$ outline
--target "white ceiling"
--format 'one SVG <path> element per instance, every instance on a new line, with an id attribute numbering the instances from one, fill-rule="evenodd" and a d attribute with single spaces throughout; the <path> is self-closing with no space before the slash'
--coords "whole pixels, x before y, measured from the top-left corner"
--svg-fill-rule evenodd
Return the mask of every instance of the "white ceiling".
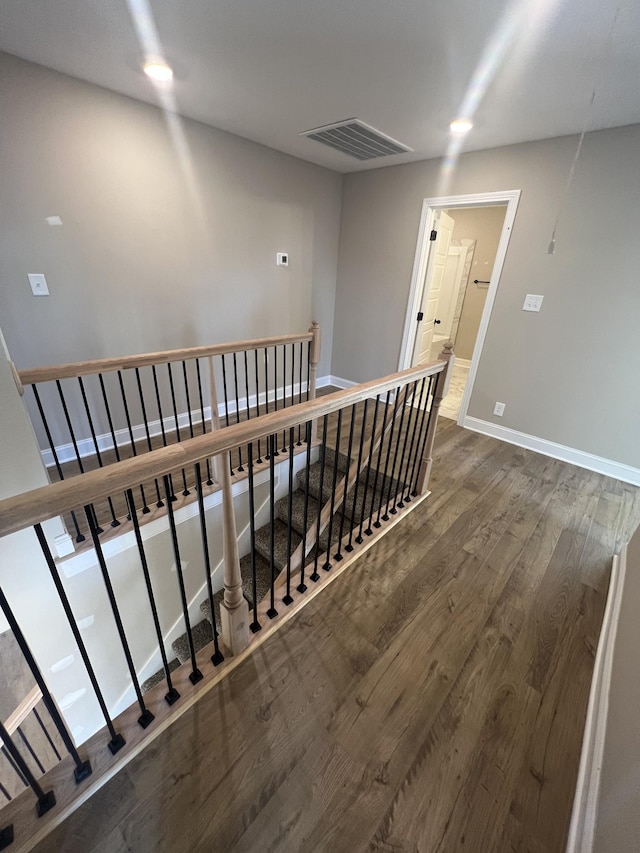
<path id="1" fill-rule="evenodd" d="M 475 128 L 464 142 L 465 151 L 579 132 L 588 119 L 588 130 L 640 122 L 640 2 L 628 0 L 624 6 L 612 0 L 301 0 L 0 0 L 0 49 L 144 101 L 158 103 L 155 91 L 140 69 L 142 50 L 133 21 L 149 10 L 165 55 L 175 71 L 175 99 L 180 113 L 296 156 L 344 172 L 439 156 L 447 149 L 449 121 L 459 113 L 475 76 L 481 96 L 474 114 Z M 356 116 L 412 148 L 415 152 L 362 163 L 298 135 L 302 130 Z M 593 107 L 589 104 L 594 85 L 597 93 Z"/>

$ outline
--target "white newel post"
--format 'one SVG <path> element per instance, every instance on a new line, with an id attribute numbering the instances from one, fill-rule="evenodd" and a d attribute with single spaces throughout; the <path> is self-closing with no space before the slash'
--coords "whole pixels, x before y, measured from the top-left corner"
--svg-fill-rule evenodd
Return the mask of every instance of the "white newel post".
<path id="1" fill-rule="evenodd" d="M 424 494 L 428 487 L 429 478 L 432 465 L 432 455 L 440 405 L 449 388 L 455 357 L 452 342 L 446 342 L 438 359 L 447 362 L 445 369 L 437 376 L 436 385 L 433 396 L 432 413 L 429 422 L 429 427 L 419 474 L 417 489 L 419 495 Z"/>
<path id="2" fill-rule="evenodd" d="M 243 595 L 242 581 L 237 543 L 237 535 L 230 470 L 230 455 L 228 451 L 217 455 L 213 459 L 215 480 L 220 484 L 222 492 L 223 524 L 223 568 L 224 598 L 221 604 L 221 634 L 223 642 L 233 655 L 237 655 L 246 648 L 249 642 L 249 613 L 248 604 Z M 211 355 L 209 362 L 211 401 L 211 413 L 212 429 L 217 430 L 220 426 L 217 405 L 217 398 L 213 359 Z"/>
<path id="3" fill-rule="evenodd" d="M 316 398 L 317 388 L 317 369 L 321 354 L 321 332 L 320 327 L 317 321 L 313 321 L 309 331 L 313 336 L 311 343 L 309 370 L 309 392 L 308 396 L 310 400 Z M 317 438 L 317 419 L 312 422 L 311 439 L 314 443 Z"/>

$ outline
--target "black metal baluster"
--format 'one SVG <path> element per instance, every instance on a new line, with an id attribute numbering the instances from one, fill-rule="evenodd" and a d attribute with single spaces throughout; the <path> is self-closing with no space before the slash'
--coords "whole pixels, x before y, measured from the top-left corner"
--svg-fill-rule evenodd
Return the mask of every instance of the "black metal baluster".
<path id="1" fill-rule="evenodd" d="M 225 420 L 226 426 L 230 426 L 229 415 L 229 407 L 228 394 L 226 370 L 225 357 L 224 352 L 221 356 L 223 379 L 223 386 L 225 406 Z M 234 472 L 232 458 L 232 454 L 229 453 L 230 474 L 233 476 Z"/>
<path id="2" fill-rule="evenodd" d="M 135 372 L 136 379 L 141 408 L 147 443 L 148 450 L 150 453 L 153 449 L 148 422 L 146 407 L 143 392 L 139 369 L 137 366 Z M 161 495 L 158 481 L 156 477 L 154 481 L 155 484 L 157 500 L 156 507 L 160 508 L 164 506 Z"/>
<path id="3" fill-rule="evenodd" d="M 304 581 L 306 553 L 306 544 L 308 516 L 309 487 L 310 481 L 310 464 L 311 442 L 311 423 L 310 421 L 305 424 L 306 457 L 305 470 L 304 507 L 303 516 L 303 535 L 301 544 L 302 552 L 300 582 L 296 589 L 300 592 L 304 592 L 308 589 Z"/>
<path id="4" fill-rule="evenodd" d="M 286 344 L 284 344 L 283 348 L 283 408 L 286 408 L 286 380 L 287 376 L 286 371 L 286 366 L 287 362 L 286 357 Z M 282 454 L 286 452 L 286 429 L 283 429 L 283 441 L 281 450 Z"/>
<path id="5" fill-rule="evenodd" d="M 335 508 L 335 501 L 339 463 L 342 420 L 342 409 L 339 409 L 338 416 L 336 434 L 333 476 L 331 491 L 330 516 L 328 528 L 328 541 L 326 554 L 327 558 L 323 566 L 324 571 L 329 571 L 331 567 L 330 556 L 331 556 L 332 538 Z"/>
<path id="6" fill-rule="evenodd" d="M 41 787 L 18 750 L 2 722 L 0 722 L 0 737 L 7 751 L 11 756 L 32 789 L 37 798 L 37 804 L 36 808 L 37 814 L 40 817 L 50 810 L 56 803 L 55 793 L 52 790 L 45 793 Z"/>
<path id="7" fill-rule="evenodd" d="M 268 352 L 266 346 L 264 349 L 264 366 L 265 388 L 265 413 L 269 413 L 269 390 L 268 367 Z M 270 459 L 270 442 L 268 436 L 265 439 L 265 459 Z"/>
<path id="8" fill-rule="evenodd" d="M 375 508 L 375 498 L 377 491 L 382 456 L 385 437 L 385 432 L 388 415 L 390 396 L 391 391 L 387 391 L 386 400 L 384 405 L 383 418 L 381 429 L 380 443 L 378 449 L 378 456 L 373 487 L 370 513 L 369 517 L 368 526 L 364 534 L 370 537 L 373 533 L 372 528 L 372 521 Z"/>
<path id="9" fill-rule="evenodd" d="M 278 381 L 277 358 L 277 346 L 274 346 L 274 411 L 278 411 Z M 278 447 L 277 435 L 272 447 L 275 456 L 279 456 L 280 454 Z"/>
<path id="10" fill-rule="evenodd" d="M 429 408 L 426 425 L 422 439 L 417 461 L 417 467 L 414 486 L 412 490 L 412 495 L 417 497 L 417 489 L 421 466 L 421 461 L 424 457 L 425 449 L 429 434 L 432 416 L 434 409 L 434 397 L 431 395 L 431 404 Z M 438 384 L 438 380 L 436 377 L 433 387 L 433 396 L 437 392 Z"/>
<path id="11" fill-rule="evenodd" d="M 218 632 L 214 606 L 210 558 L 208 543 L 204 502 L 204 498 L 202 490 L 201 471 L 201 467 L 199 461 L 194 465 L 196 478 L 196 489 L 198 500 L 199 515 L 204 562 L 205 576 L 210 607 L 214 648 L 214 653 L 211 658 L 212 663 L 216 666 L 220 664 L 224 659 L 219 647 Z"/>
<path id="12" fill-rule="evenodd" d="M 268 438 L 269 442 L 270 478 L 269 482 L 270 500 L 270 572 L 271 576 L 270 591 L 270 605 L 266 615 L 271 619 L 278 615 L 275 605 L 275 581 L 276 577 L 275 566 L 275 489 L 275 464 L 274 459 L 276 452 L 277 435 L 270 435 Z"/>
<path id="13" fill-rule="evenodd" d="M 174 556 L 181 600 L 190 654 L 192 668 L 192 672 L 189 676 L 191 683 L 195 684 L 202 679 L 203 675 L 197 667 L 191 625 L 188 610 L 188 605 L 180 555 L 177 533 L 172 505 L 167 504 L 169 522 Z M 167 475 L 164 475 L 164 482 L 165 492 L 168 498 L 170 487 L 169 481 Z"/>
<path id="14" fill-rule="evenodd" d="M 21 726 L 17 726 L 17 731 L 23 743 L 32 757 L 42 775 L 46 773 L 44 766 L 35 752 L 29 741 L 22 730 Z"/>
<path id="15" fill-rule="evenodd" d="M 146 708 L 129 645 L 121 618 L 117 602 L 100 542 L 88 506 L 84 507 L 98 561 L 118 634 L 141 712 L 138 722 L 143 729 L 147 728 L 154 719 L 154 715 Z"/>
<path id="16" fill-rule="evenodd" d="M 299 382 L 298 403 L 302 403 L 302 388 L 303 366 L 303 342 L 300 342 L 299 370 Z M 301 424 L 298 424 L 298 438 L 297 445 L 300 446 L 302 445 L 301 438 Z"/>
<path id="17" fill-rule="evenodd" d="M 113 755 L 126 743 L 124 737 L 115 730 L 84 643 L 79 630 L 65 590 L 61 582 L 59 574 L 40 524 L 35 524 L 34 529 L 59 597 L 85 667 L 108 729 L 112 739 L 108 745 Z M 53 717 L 52 709 L 48 708 Z"/>
<path id="18" fill-rule="evenodd" d="M 296 344 L 292 343 L 291 348 L 291 406 L 295 405 L 295 394 L 294 390 L 295 386 L 295 345 Z"/>
<path id="19" fill-rule="evenodd" d="M 26 778 L 7 750 L 4 744 L 0 749 L 0 750 L 11 767 L 20 780 L 23 784 L 25 788 L 30 786 Z"/>
<path id="20" fill-rule="evenodd" d="M 347 505 L 349 473 L 352 462 L 351 456 L 352 452 L 355 426 L 355 417 L 356 407 L 354 403 L 351 408 L 350 415 L 350 421 L 348 445 L 347 456 L 347 469 L 344 479 L 344 491 L 340 509 L 341 515 L 338 544 L 338 551 L 334 554 L 334 558 L 339 562 L 343 559 L 342 546 L 346 516 L 346 509 Z"/>
<path id="21" fill-rule="evenodd" d="M 243 350 L 244 362 L 245 391 L 246 408 L 245 408 L 247 420 L 251 419 L 251 415 L 250 396 L 249 391 L 248 368 L 248 359 L 247 350 Z"/>
<path id="22" fill-rule="evenodd" d="M 128 489 L 125 493 L 129 514 L 132 520 L 137 546 L 155 630 L 168 689 L 165 699 L 168 705 L 172 705 L 181 696 L 172 683 L 171 674 L 166 654 L 162 632 L 145 551 L 132 490 Z"/>
<path id="23" fill-rule="evenodd" d="M 423 399 L 426 382 L 426 377 L 423 377 L 420 385 L 420 394 L 417 409 L 415 415 L 412 434 L 406 466 L 402 481 L 405 484 L 407 491 L 402 497 L 402 504 L 412 501 L 410 493 L 410 481 L 409 472 L 411 467 L 418 424 L 422 410 Z M 415 403 L 415 395 L 414 400 Z"/>
<path id="24" fill-rule="evenodd" d="M 1 792 L 9 803 L 12 799 L 4 785 L 0 781 L 0 794 Z M 5 830 L 0 830 L 0 850 L 4 849 L 2 842 L 2 832 Z"/>
<path id="25" fill-rule="evenodd" d="M 258 619 L 257 580 L 256 552 L 255 547 L 255 507 L 254 484 L 253 449 L 253 442 L 248 442 L 248 484 L 249 506 L 250 544 L 252 586 L 253 608 L 253 620 L 250 625 L 250 629 L 254 634 L 261 630 L 261 626 Z"/>
<path id="26" fill-rule="evenodd" d="M 354 551 L 352 542 L 354 529 L 356 525 L 355 516 L 356 516 L 358 493 L 359 495 L 360 475 L 364 444 L 364 438 L 366 430 L 368 406 L 369 400 L 367 397 L 364 402 L 363 414 L 363 418 L 360 430 L 359 450 L 357 461 L 355 486 L 353 495 L 351 517 L 348 542 L 344 549 L 348 552 Z"/>
<path id="27" fill-rule="evenodd" d="M 237 356 L 238 354 L 234 351 L 233 356 L 234 386 L 235 388 L 236 412 L 236 423 L 239 423 L 240 419 L 239 393 L 238 388 Z M 238 467 L 238 471 L 243 472 L 244 470 L 242 459 L 242 450 L 241 446 L 238 446 L 239 462 Z"/>
<path id="28" fill-rule="evenodd" d="M 397 479 L 399 487 L 396 491 L 394 498 L 394 503 L 391 511 L 394 515 L 398 508 L 404 508 L 403 493 L 404 489 L 403 470 L 405 466 L 405 459 L 407 450 L 407 446 L 411 429 L 411 420 L 414 415 L 414 408 L 415 396 L 417 392 L 417 380 L 411 385 L 411 392 L 407 391 L 407 399 L 405 403 L 405 410 L 408 409 L 408 415 L 406 429 L 402 443 L 402 452 L 399 466 Z"/>
<path id="29" fill-rule="evenodd" d="M 130 439 L 130 443 L 133 455 L 135 458 L 137 455 L 137 451 L 135 443 L 127 400 L 121 371 L 118 369 L 117 374 L 126 421 Z M 150 512 L 147 501 L 143 485 L 141 483 L 139 487 L 140 488 L 143 505 L 142 513 L 147 514 Z"/>
<path id="30" fill-rule="evenodd" d="M 423 433 L 426 415 L 429 408 L 429 399 L 431 395 L 434 382 L 434 376 L 429 376 L 429 381 L 421 419 L 411 473 L 407 487 L 408 491 L 405 499 L 409 500 L 416 495 L 416 491 L 412 490 L 412 485 L 414 481 L 414 475 L 416 478 L 416 488 L 417 486 L 417 476 L 419 475 L 421 456 L 420 448 L 424 449 L 423 440 Z M 427 423 L 427 430 L 425 434 L 425 442 L 428 431 L 428 420 Z"/>
<path id="31" fill-rule="evenodd" d="M 75 775 L 76 781 L 80 782 L 91 774 L 91 767 L 89 761 L 82 761 L 68 732 L 66 726 L 25 638 L 1 587 L 0 589 L 0 608 L 4 615 L 25 660 L 42 694 L 43 702 L 61 737 L 68 751 L 76 764 Z M 34 713 L 45 733 L 49 736 L 35 708 Z M 60 760 L 60 755 L 52 742 L 52 747 Z"/>
<path id="32" fill-rule="evenodd" d="M 256 416 L 260 417 L 260 406 L 259 375 L 258 355 L 258 351 L 256 348 L 254 351 L 255 372 L 256 394 Z M 258 439 L 258 455 L 256 460 L 256 464 L 262 464 L 261 441 L 262 440 Z"/>
<path id="33" fill-rule="evenodd" d="M 380 492 L 380 497 L 376 521 L 373 526 L 380 529 L 381 523 L 381 515 L 387 478 L 388 468 L 390 460 L 393 441 L 393 436 L 400 394 L 400 389 L 398 388 L 395 393 L 395 397 L 388 439 L 384 470 Z M 389 520 L 388 517 L 383 520 Z"/>
<path id="34" fill-rule="evenodd" d="M 85 473 L 73 427 L 61 385 L 60 380 L 55 380 L 55 382 L 65 418 L 70 435 L 81 475 Z M 97 528 L 101 534 L 103 531 L 98 522 L 95 508 L 91 504 L 91 511 Z"/>
<path id="35" fill-rule="evenodd" d="M 363 529 L 366 512 L 367 498 L 369 491 L 369 486 L 372 462 L 374 451 L 374 444 L 380 399 L 379 393 L 376 397 L 371 432 L 371 438 L 369 446 L 368 461 L 364 487 L 363 501 L 359 529 L 358 535 L 355 540 L 357 544 L 363 543 Z M 373 494 L 370 500 L 373 506 Z"/>
<path id="36" fill-rule="evenodd" d="M 77 376 L 83 401 L 85 411 L 89 425 L 92 438 L 99 467 L 104 467 L 94 426 L 82 377 Z M 107 499 L 112 519 L 111 526 L 114 528 L 120 525 L 120 521 L 116 517 L 112 499 L 109 495 Z"/>
<path id="37" fill-rule="evenodd" d="M 199 398 L 201 414 L 202 434 L 206 434 L 206 426 L 204 404 L 199 358 L 195 358 L 197 381 Z M 209 456 L 205 460 L 207 475 L 206 485 L 212 486 L 213 482 Z"/>
<path id="38" fill-rule="evenodd" d="M 289 460 L 288 483 L 288 508 L 287 531 L 287 556 L 286 579 L 286 591 L 282 601 L 287 606 L 293 602 L 291 594 L 291 567 L 292 545 L 292 524 L 291 522 L 292 514 L 294 467 L 294 426 L 289 429 Z"/>
<path id="39" fill-rule="evenodd" d="M 57 758 L 59 762 L 63 759 L 59 752 L 53 740 L 50 735 L 48 730 L 44 724 L 35 706 L 32 710 L 34 716 L 45 736 Z"/>
<path id="40" fill-rule="evenodd" d="M 40 399 L 35 382 L 31 385 L 34 395 L 40 416 L 42 421 L 58 475 L 61 481 L 65 479 L 62 469 L 49 428 L 48 424 Z M 80 543 L 86 540 L 80 529 L 75 512 L 71 509 L 70 513 L 76 532 L 76 542 Z"/>
<path id="41" fill-rule="evenodd" d="M 314 562 L 314 570 L 309 578 L 315 582 L 319 581 L 318 565 L 320 549 L 320 529 L 323 504 L 324 477 L 325 471 L 326 449 L 328 422 L 328 415 L 325 414 L 323 420 L 323 434 L 320 457 L 320 471 L 319 494 L 316 523 L 316 536 Z"/>
<path id="42" fill-rule="evenodd" d="M 394 515 L 397 511 L 396 507 L 397 491 L 398 493 L 396 474 L 396 466 L 402 435 L 404 420 L 407 407 L 408 386 L 404 386 L 403 390 L 399 390 L 398 395 L 401 396 L 404 390 L 404 397 L 402 403 L 402 408 L 399 426 L 396 441 L 387 495 L 387 510 L 383 516 L 384 521 L 388 521 L 388 514 Z M 396 487 L 394 503 L 390 511 L 388 507 L 391 500 L 391 493 L 394 486 L 394 479 L 396 483 Z"/>
<path id="43" fill-rule="evenodd" d="M 166 436 L 161 400 L 159 390 L 157 374 L 155 365 L 152 365 L 152 372 L 154 384 L 156 401 L 157 405 L 161 431 L 163 445 L 165 448 L 168 444 Z M 173 488 L 172 477 L 169 475 L 171 486 L 171 501 L 175 502 L 177 499 Z"/>
<path id="44" fill-rule="evenodd" d="M 176 436 L 179 444 L 181 441 L 181 437 L 179 425 L 179 419 L 176 402 L 175 390 L 172 371 L 170 362 L 167 363 L 169 381 L 170 385 L 170 390 L 174 415 Z M 187 497 L 190 493 L 187 486 L 185 469 L 181 469 L 183 484 L 183 496 Z"/>

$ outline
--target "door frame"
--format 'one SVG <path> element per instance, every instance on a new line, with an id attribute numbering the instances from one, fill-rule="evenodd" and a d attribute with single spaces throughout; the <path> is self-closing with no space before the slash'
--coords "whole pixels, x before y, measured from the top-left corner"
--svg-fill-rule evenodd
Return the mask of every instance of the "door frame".
<path id="1" fill-rule="evenodd" d="M 430 234 L 434 227 L 439 210 L 460 208 L 493 206 L 504 203 L 507 207 L 489 286 L 474 348 L 468 377 L 457 423 L 462 426 L 466 416 L 493 306 L 497 292 L 521 193 L 520 189 L 504 191 L 428 198 L 423 201 L 401 348 L 399 363 L 400 372 L 411 366 L 417 330 L 416 316 L 422 303 L 425 289 L 430 283 L 432 256 Z"/>

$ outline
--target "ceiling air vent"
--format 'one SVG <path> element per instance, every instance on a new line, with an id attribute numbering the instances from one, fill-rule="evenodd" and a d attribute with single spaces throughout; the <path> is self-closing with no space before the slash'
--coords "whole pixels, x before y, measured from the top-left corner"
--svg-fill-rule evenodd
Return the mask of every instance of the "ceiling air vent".
<path id="1" fill-rule="evenodd" d="M 350 156 L 362 161 L 391 155 L 409 152 L 413 150 L 354 117 L 343 121 L 308 130 L 300 134 L 329 146 Z"/>

